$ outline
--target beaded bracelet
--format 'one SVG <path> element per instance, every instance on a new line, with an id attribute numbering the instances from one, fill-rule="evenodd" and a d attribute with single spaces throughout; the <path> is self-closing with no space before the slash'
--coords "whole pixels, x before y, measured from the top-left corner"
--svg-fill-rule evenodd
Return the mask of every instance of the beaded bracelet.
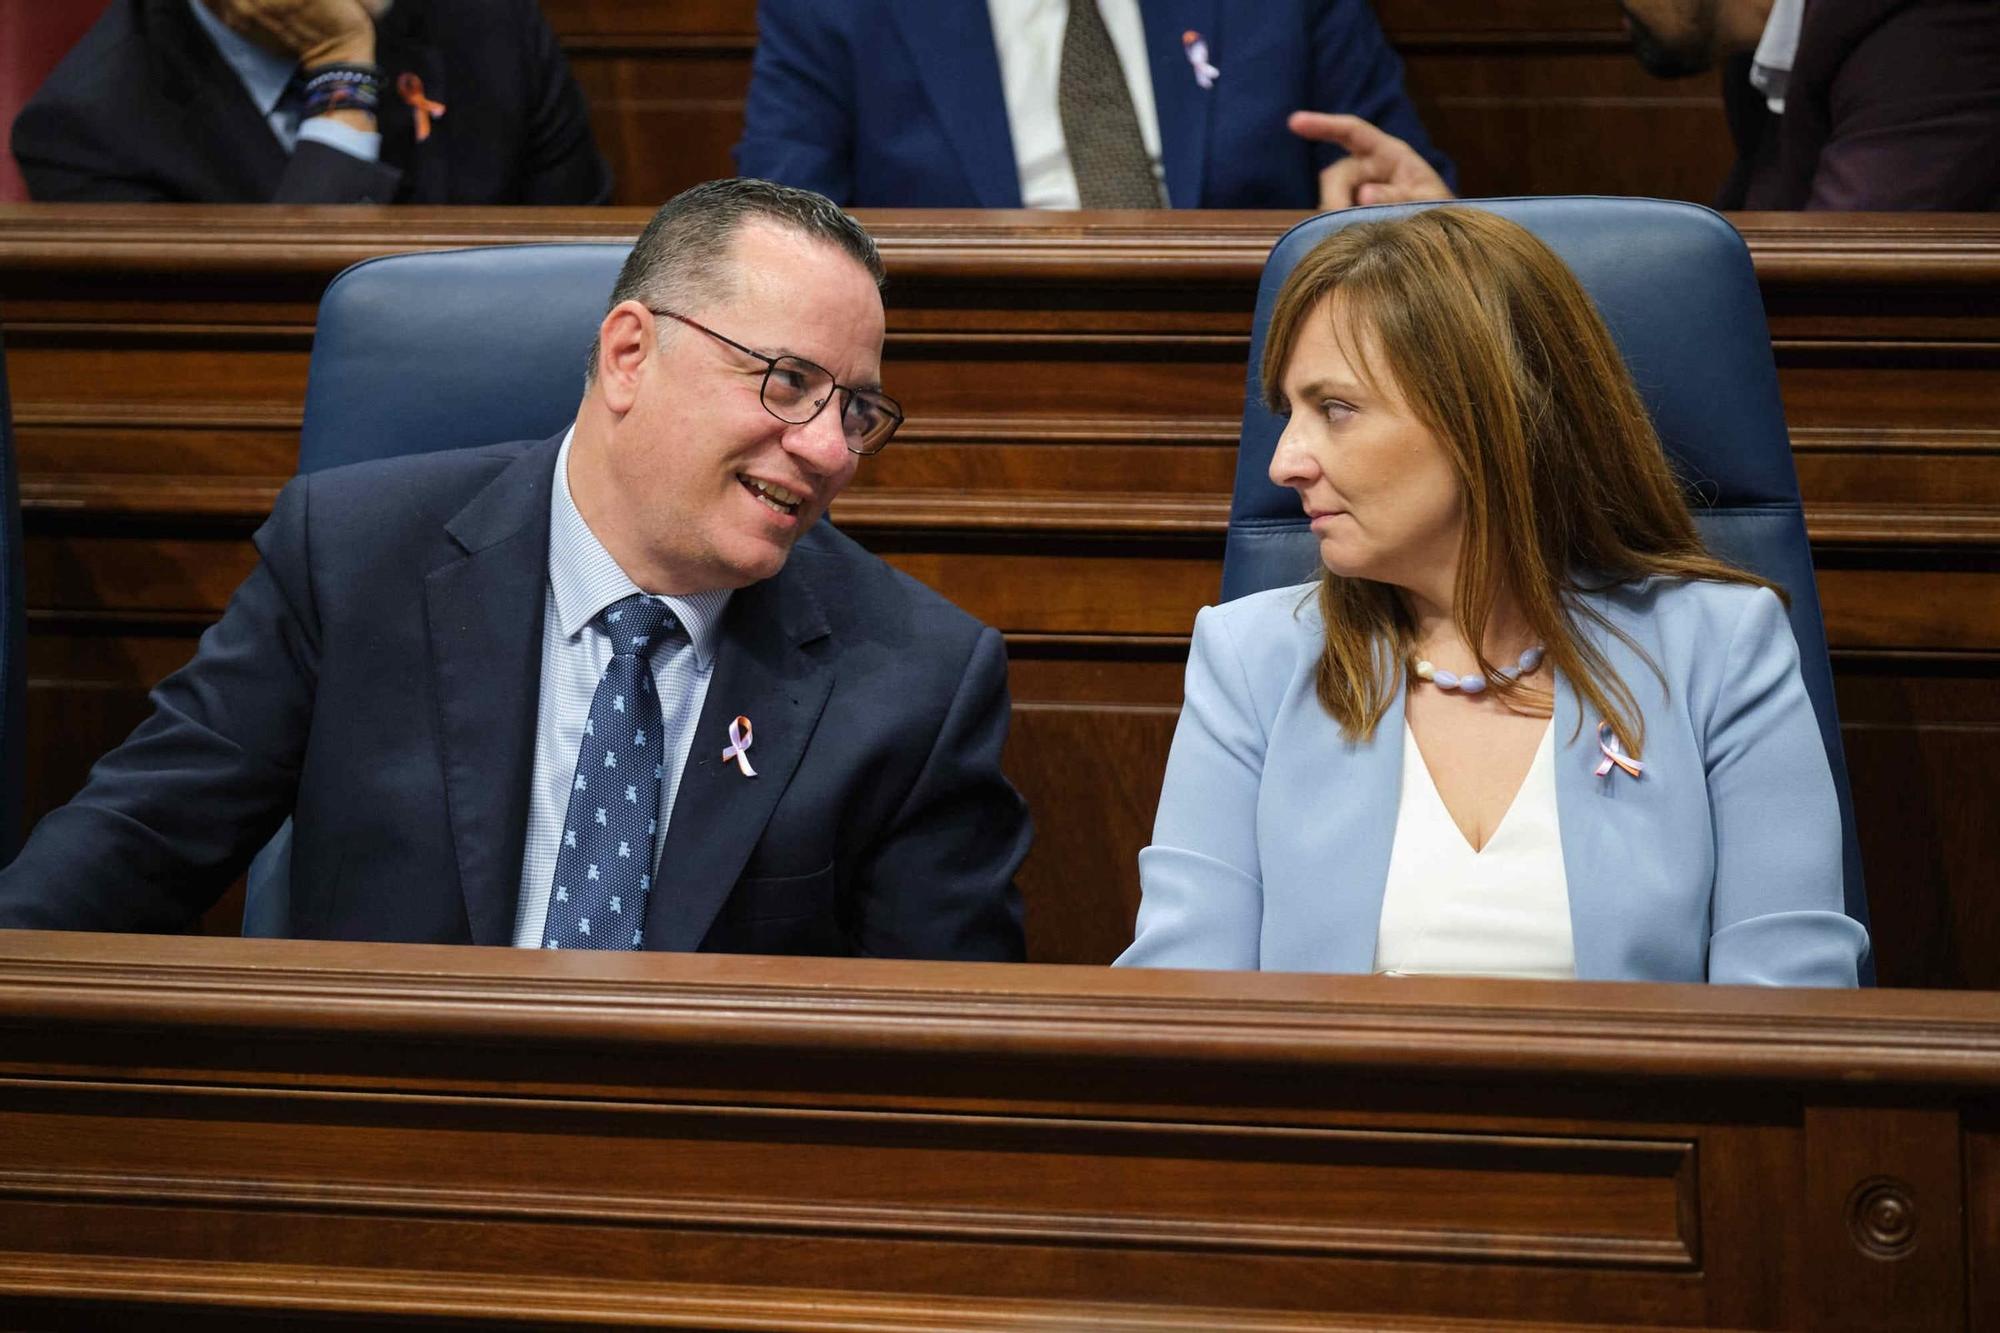
<path id="1" fill-rule="evenodd" d="M 379 110 L 382 81 L 379 69 L 373 65 L 355 64 L 330 64 L 317 67 L 305 81 L 301 118 L 308 119 L 336 110 L 349 109 L 375 115 Z"/>
<path id="2" fill-rule="evenodd" d="M 1452 672 L 1436 668 L 1429 660 L 1418 660 L 1412 667 L 1413 672 L 1419 679 L 1427 681 L 1444 690 L 1455 690 L 1469 694 L 1476 694 L 1486 689 L 1489 683 L 1487 678 L 1475 672 L 1460 676 Z M 1494 680 L 1508 684 L 1535 670 L 1543 659 L 1544 649 L 1540 645 L 1527 648 L 1520 656 L 1515 666 L 1496 668 L 1493 673 Z"/>

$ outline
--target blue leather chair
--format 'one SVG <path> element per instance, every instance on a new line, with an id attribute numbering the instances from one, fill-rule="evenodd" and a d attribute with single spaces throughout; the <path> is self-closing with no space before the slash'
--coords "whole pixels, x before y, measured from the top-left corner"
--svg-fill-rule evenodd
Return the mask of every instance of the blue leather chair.
<path id="1" fill-rule="evenodd" d="M 1718 214 L 1697 205 L 1640 199 L 1543 197 L 1470 201 L 1534 232 L 1569 265 L 1592 296 L 1629 364 L 1677 472 L 1684 478 L 1698 524 L 1713 552 L 1778 583 L 1790 593 L 1790 617 L 1839 797 L 1844 837 L 1845 906 L 1849 915 L 1866 926 L 1868 911 L 1824 632 L 1803 515 L 1760 294 L 1743 238 Z M 1352 223 L 1401 217 L 1429 204 L 1354 208 L 1310 219 L 1281 237 L 1267 261 L 1259 288 L 1223 577 L 1223 600 L 1310 579 L 1318 570 L 1316 547 L 1294 492 L 1271 484 L 1266 473 L 1283 423 L 1263 405 L 1259 371 L 1268 321 L 1278 293 L 1295 264 L 1322 238 Z M 1874 979 L 1871 959 L 1864 961 L 1864 983 Z"/>
<path id="2" fill-rule="evenodd" d="M 310 366 L 299 455 L 300 473 L 379 458 L 550 436 L 570 422 L 581 396 L 586 359 L 629 244 L 537 244 L 385 256 L 356 264 L 335 277 L 321 300 Z M 254 859 L 248 873 L 243 933 L 280 937 L 288 932 L 290 822 Z"/>
<path id="3" fill-rule="evenodd" d="M 25 596 L 20 513 L 11 408 L 6 369 L 4 339 L 0 337 L 0 866 L 12 861 L 21 842 L 25 781 L 26 728 L 25 723 Z"/>

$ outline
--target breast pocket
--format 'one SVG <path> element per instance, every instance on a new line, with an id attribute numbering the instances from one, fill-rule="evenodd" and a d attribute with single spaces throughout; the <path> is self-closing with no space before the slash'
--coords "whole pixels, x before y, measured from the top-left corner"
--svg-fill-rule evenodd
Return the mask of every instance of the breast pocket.
<path id="1" fill-rule="evenodd" d="M 809 874 L 744 878 L 736 883 L 702 946 L 703 950 L 744 953 L 843 956 L 855 952 L 840 926 L 837 909 L 835 865 L 831 862 Z"/>
<path id="2" fill-rule="evenodd" d="M 722 914 L 737 921 L 774 921 L 832 911 L 835 884 L 834 863 L 829 861 L 826 865 L 806 874 L 775 876 L 747 877 L 738 881 L 725 904 Z"/>

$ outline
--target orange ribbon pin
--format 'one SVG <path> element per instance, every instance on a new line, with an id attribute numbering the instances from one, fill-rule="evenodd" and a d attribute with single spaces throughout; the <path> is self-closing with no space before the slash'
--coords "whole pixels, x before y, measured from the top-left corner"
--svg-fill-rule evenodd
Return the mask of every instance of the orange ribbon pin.
<path id="1" fill-rule="evenodd" d="M 401 98 L 413 111 L 415 123 L 415 140 L 421 143 L 431 135 L 433 118 L 445 115 L 447 109 L 445 105 L 427 98 L 421 78 L 413 72 L 406 72 L 399 75 L 396 87 Z"/>

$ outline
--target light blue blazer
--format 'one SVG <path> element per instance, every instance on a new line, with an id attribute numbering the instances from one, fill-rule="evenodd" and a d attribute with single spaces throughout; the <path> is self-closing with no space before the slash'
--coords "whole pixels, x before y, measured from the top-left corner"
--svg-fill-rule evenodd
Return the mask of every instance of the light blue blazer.
<path id="1" fill-rule="evenodd" d="M 1841 833 L 1835 792 L 1785 612 L 1772 592 L 1750 586 L 1649 579 L 1585 599 L 1644 648 L 1667 682 L 1617 637 L 1580 623 L 1639 701 L 1645 724 L 1642 776 L 1598 776 L 1597 723 L 1564 677 L 1556 677 L 1557 803 L 1578 978 L 1854 987 L 1867 932 L 1842 911 Z M 1316 698 L 1314 673 L 1324 639 L 1314 584 L 1271 590 L 1200 612 L 1195 627 L 1184 704 L 1167 769 L 1152 845 L 1139 854 L 1143 895 L 1134 942 L 1117 962 L 1145 966 L 1357 973 L 1371 972 L 1401 790 L 1405 698 L 1400 688 L 1370 741 L 1350 744 Z"/>

